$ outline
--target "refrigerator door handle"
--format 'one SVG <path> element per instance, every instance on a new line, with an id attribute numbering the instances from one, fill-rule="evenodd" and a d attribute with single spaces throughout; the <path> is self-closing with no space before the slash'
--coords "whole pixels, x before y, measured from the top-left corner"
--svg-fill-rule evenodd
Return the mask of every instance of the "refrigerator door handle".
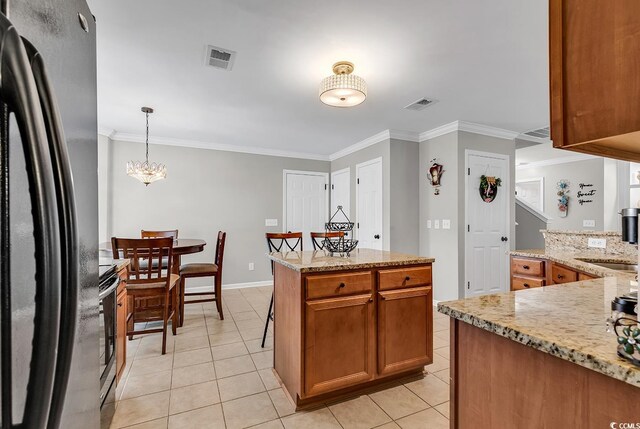
<path id="1" fill-rule="evenodd" d="M 69 156 L 61 118 L 55 94 L 48 78 L 43 58 L 32 44 L 26 39 L 22 38 L 30 62 L 39 96 L 44 119 L 55 180 L 61 246 L 60 251 L 62 260 L 61 269 L 61 308 L 58 351 L 51 407 L 49 413 L 48 429 L 59 428 L 71 366 L 74 344 L 78 303 L 79 277 L 78 268 L 79 264 L 77 251 L 78 247 L 78 239 L 74 185 Z"/>
<path id="2" fill-rule="evenodd" d="M 35 246 L 35 305 L 34 328 L 24 411 L 20 427 L 37 429 L 46 428 L 52 395 L 57 355 L 60 312 L 61 279 L 60 274 L 60 238 L 55 183 L 42 112 L 34 79 L 23 44 L 17 31 L 4 14 L 0 14 L 0 97 L 14 115 L 20 132 L 26 164 L 33 218 Z M 8 178 L 3 180 L 3 218 L 1 271 L 2 275 L 2 339 L 1 367 L 2 371 L 2 427 L 13 427 L 12 407 L 11 360 L 10 258 L 6 251 L 10 248 L 8 228 Z M 3 166 L 3 176 L 8 174 L 7 166 Z"/>

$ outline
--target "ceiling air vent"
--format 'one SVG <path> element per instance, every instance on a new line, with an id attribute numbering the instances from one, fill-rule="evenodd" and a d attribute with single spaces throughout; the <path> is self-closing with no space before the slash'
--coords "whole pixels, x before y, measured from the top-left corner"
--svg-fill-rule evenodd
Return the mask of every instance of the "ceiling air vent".
<path id="1" fill-rule="evenodd" d="M 419 111 L 425 109 L 425 108 L 430 106 L 435 103 L 436 103 L 436 100 L 426 98 L 422 98 L 404 107 L 406 108 L 404 109 Z"/>
<path id="2" fill-rule="evenodd" d="M 549 139 L 550 137 L 550 127 L 546 127 L 542 128 L 528 131 L 524 133 L 525 135 L 541 139 Z"/>
<path id="3" fill-rule="evenodd" d="M 228 71 L 231 71 L 233 67 L 236 55 L 237 52 L 226 49 L 221 48 L 214 46 L 209 45 L 207 48 L 207 52 L 205 60 L 206 64 L 212 67 Z"/>

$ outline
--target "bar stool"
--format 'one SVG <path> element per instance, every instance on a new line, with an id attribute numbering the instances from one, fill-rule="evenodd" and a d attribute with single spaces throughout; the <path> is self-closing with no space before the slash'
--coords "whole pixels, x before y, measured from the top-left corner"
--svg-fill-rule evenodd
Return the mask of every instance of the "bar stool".
<path id="1" fill-rule="evenodd" d="M 180 326 L 183 326 L 184 320 L 184 305 L 187 304 L 207 302 L 216 302 L 216 306 L 221 320 L 224 320 L 222 304 L 222 275 L 224 251 L 226 239 L 226 232 L 220 231 L 218 233 L 214 263 L 195 263 L 185 264 L 180 266 Z M 199 277 L 214 277 L 214 290 L 211 292 L 195 292 L 185 293 L 185 284 L 187 278 L 196 278 Z M 186 296 L 210 296 L 213 295 L 213 298 L 208 298 L 185 301 Z"/>
<path id="2" fill-rule="evenodd" d="M 285 251 L 303 251 L 303 236 L 302 232 L 290 232 L 286 233 L 265 233 L 269 253 Z M 265 324 L 261 347 L 264 348 L 265 343 L 268 330 L 269 322 L 274 320 L 274 313 L 273 309 L 274 301 L 274 296 L 272 291 L 269 309 Z M 274 274 L 274 263 L 271 261 L 272 275 Z"/>
<path id="3" fill-rule="evenodd" d="M 325 245 L 324 238 L 337 238 L 342 237 L 345 235 L 343 231 L 335 231 L 331 232 L 311 232 L 310 234 L 312 243 L 314 250 L 323 250 Z"/>

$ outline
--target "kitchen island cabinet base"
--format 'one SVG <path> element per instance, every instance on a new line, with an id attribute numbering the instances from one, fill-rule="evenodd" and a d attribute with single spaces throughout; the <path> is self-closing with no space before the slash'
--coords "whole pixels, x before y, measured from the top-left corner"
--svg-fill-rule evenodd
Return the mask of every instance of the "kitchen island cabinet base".
<path id="1" fill-rule="evenodd" d="M 577 427 L 588 429 L 609 428 L 612 422 L 638 422 L 638 405 L 640 401 L 640 389 L 631 385 L 471 325 L 456 319 L 451 319 L 451 379 L 450 428 L 455 429 L 526 428 Z"/>

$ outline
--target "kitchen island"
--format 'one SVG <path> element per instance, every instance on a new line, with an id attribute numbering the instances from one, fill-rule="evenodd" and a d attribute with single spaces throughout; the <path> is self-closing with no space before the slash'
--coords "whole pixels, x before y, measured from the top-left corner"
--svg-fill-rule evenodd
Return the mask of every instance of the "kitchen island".
<path id="1" fill-rule="evenodd" d="M 286 391 L 298 408 L 329 400 L 399 378 L 423 373 L 423 367 L 433 362 L 432 265 L 435 259 L 369 249 L 357 249 L 348 257 L 333 257 L 321 251 L 273 253 L 268 256 L 274 263 L 274 368 Z"/>
<path id="2" fill-rule="evenodd" d="M 625 274 L 616 276 L 478 297 L 438 304 L 438 311 L 451 317 L 451 427 L 476 429 L 504 427 L 523 428 L 559 427 L 608 428 L 613 423 L 640 423 L 640 368 L 616 356 L 616 336 L 606 330 L 606 320 L 611 314 L 610 302 L 613 298 L 637 289 L 637 283 Z"/>

